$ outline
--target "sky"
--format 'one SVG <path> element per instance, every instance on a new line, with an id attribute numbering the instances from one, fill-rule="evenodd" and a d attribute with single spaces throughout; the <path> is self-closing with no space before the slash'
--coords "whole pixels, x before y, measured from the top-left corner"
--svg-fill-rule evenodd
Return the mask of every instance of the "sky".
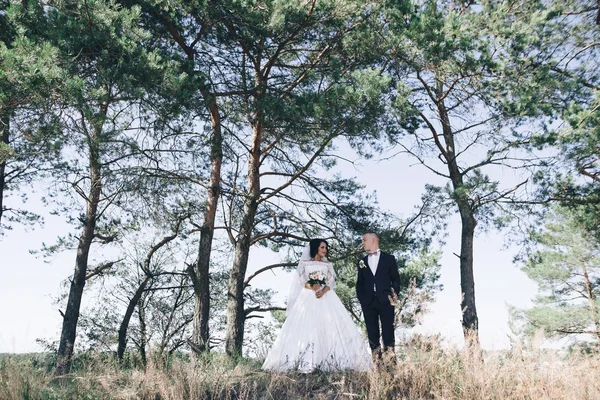
<path id="1" fill-rule="evenodd" d="M 46 222 L 43 227 L 27 230 L 19 226 L 0 237 L 0 353 L 23 353 L 43 350 L 35 339 L 57 340 L 60 334 L 61 318 L 54 300 L 60 292 L 60 283 L 73 273 L 75 252 L 62 253 L 49 260 L 30 254 L 30 250 L 39 249 L 43 242 L 52 243 L 59 234 L 64 234 L 69 228 L 60 217 L 45 215 Z M 536 286 L 512 261 L 517 249 L 507 246 L 506 233 L 492 231 L 479 233 L 475 240 L 474 269 L 476 302 L 482 347 L 491 351 L 510 347 L 507 306 L 529 307 L 537 290 Z M 399 156 L 381 161 L 375 159 L 361 162 L 342 171 L 347 175 L 354 176 L 365 185 L 367 191 L 376 191 L 380 207 L 395 213 L 408 215 L 419 202 L 425 183 L 439 183 L 430 171 L 419 165 L 411 165 L 408 159 Z M 453 253 L 460 254 L 460 221 L 455 214 L 450 221 L 441 260 L 441 282 L 444 286 L 416 331 L 429 334 L 440 333 L 446 344 L 461 346 L 462 334 L 460 304 L 461 299 L 459 261 Z M 260 274 L 253 282 L 255 286 L 265 288 L 282 288 L 274 298 L 284 304 L 291 279 L 291 274 L 280 271 Z M 248 274 L 265 265 L 278 261 L 280 256 L 264 248 L 251 251 Z M 502 179 L 508 181 L 518 180 L 514 172 L 500 171 Z M 43 214 L 45 208 L 33 198 L 29 206 Z M 84 302 L 93 300 L 84 293 Z"/>

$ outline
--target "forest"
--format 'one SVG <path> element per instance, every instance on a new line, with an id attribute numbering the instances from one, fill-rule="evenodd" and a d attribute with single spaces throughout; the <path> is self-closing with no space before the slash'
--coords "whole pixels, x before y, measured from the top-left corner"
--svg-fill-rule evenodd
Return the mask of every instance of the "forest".
<path id="1" fill-rule="evenodd" d="M 47 216 L 59 217 L 72 228 L 70 233 L 32 249 L 42 258 L 67 253 L 72 266 L 55 301 L 63 320 L 57 341 L 41 341 L 47 352 L 33 355 L 0 355 L 0 398 L 12 399 L 111 398 L 119 399 L 258 398 L 480 399 L 599 398 L 600 357 L 600 123 L 600 0 L 0 0 L 0 241 L 19 227 L 42 230 Z M 438 338 L 419 335 L 397 345 L 396 371 L 367 374 L 352 372 L 280 375 L 259 370 L 261 362 L 285 318 L 285 304 L 274 300 L 275 289 L 256 288 L 253 279 L 276 270 L 293 271 L 305 244 L 314 237 L 327 239 L 338 282 L 336 292 L 359 327 L 364 323 L 354 289 L 363 232 L 378 231 L 382 249 L 397 256 L 402 283 L 395 320 L 398 327 L 414 327 L 440 291 L 440 252 L 448 235 L 461 238 L 455 260 L 461 291 L 460 304 L 464 349 L 443 349 Z M 474 277 L 475 237 L 490 230 L 500 232 L 520 250 L 514 260 L 539 289 L 531 308 L 509 310 L 517 341 L 511 350 L 493 355 L 481 349 Z M 411 212 L 403 215 L 388 211 L 353 171 L 354 164 L 383 156 L 402 159 L 432 177 Z M 251 251 L 270 250 L 277 260 L 250 272 Z M 541 335 L 559 343 L 561 348 L 538 346 Z M 40 197 L 44 210 L 32 206 L 29 197 Z M 402 191 L 402 171 L 398 171 L 397 190 Z M 448 225 L 451 216 L 458 216 L 459 225 Z"/>

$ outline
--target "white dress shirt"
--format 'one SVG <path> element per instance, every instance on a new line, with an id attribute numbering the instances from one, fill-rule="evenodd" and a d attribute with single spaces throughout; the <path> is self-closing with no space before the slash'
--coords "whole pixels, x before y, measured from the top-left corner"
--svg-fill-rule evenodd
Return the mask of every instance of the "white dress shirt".
<path id="1" fill-rule="evenodd" d="M 380 253 L 381 253 L 379 249 L 376 249 L 376 254 L 368 255 L 368 264 L 373 274 L 373 276 L 375 276 L 380 257 Z M 376 291 L 376 287 L 374 282 L 374 291 Z"/>

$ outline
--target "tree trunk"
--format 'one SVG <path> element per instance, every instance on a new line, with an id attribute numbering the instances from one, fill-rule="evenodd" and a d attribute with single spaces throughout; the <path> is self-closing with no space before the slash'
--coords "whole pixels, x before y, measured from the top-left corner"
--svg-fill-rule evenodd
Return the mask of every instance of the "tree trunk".
<path id="1" fill-rule="evenodd" d="M 146 352 L 147 338 L 147 331 L 146 326 L 144 306 L 143 302 L 138 302 L 138 315 L 140 327 L 140 337 L 139 348 L 141 360 L 144 366 L 147 366 L 147 356 Z"/>
<path id="2" fill-rule="evenodd" d="M 153 255 L 163 246 L 177 237 L 181 224 L 189 215 L 184 215 L 179 217 L 173 230 L 173 234 L 165 237 L 159 242 L 151 247 L 140 269 L 146 274 L 145 279 L 141 282 L 129 303 L 121 324 L 119 330 L 117 355 L 119 360 L 122 360 L 126 346 L 127 332 L 130 319 L 143 294 L 148 283 L 154 276 L 150 269 Z"/>
<path id="3" fill-rule="evenodd" d="M 86 280 L 89 252 L 94 236 L 98 206 L 102 189 L 101 174 L 101 167 L 96 140 L 101 128 L 97 129 L 95 136 L 89 139 L 89 147 L 90 189 L 87 198 L 86 211 L 83 229 L 79 239 L 74 274 L 71 283 L 67 305 L 64 315 L 58 353 L 56 363 L 56 374 L 61 375 L 69 372 L 75 343 L 77 325 L 80 312 L 81 301 Z"/>
<path id="4" fill-rule="evenodd" d="M 244 231 L 240 232 L 243 236 L 238 241 L 235 248 L 234 260 L 230 277 L 228 289 L 227 316 L 227 324 L 225 348 L 228 356 L 241 356 L 242 352 L 245 319 L 243 295 L 243 284 L 247 266 L 250 245 L 249 242 L 249 235 L 244 235 Z M 251 205 L 252 200 L 248 199 L 244 208 L 244 228 L 248 223 L 252 224 L 254 218 L 252 209 L 256 210 L 256 206 Z"/>
<path id="5" fill-rule="evenodd" d="M 214 225 L 220 192 L 220 183 L 222 159 L 222 139 L 221 120 L 216 98 L 202 82 L 200 89 L 211 118 L 212 131 L 211 146 L 211 170 L 206 209 L 204 221 L 200 231 L 200 238 L 197 261 L 194 265 L 188 266 L 188 273 L 192 281 L 195 301 L 192 339 L 192 350 L 199 352 L 209 350 L 210 283 L 209 276 L 210 257 L 214 232 Z M 193 44 L 189 47 L 170 20 L 163 20 L 173 39 L 184 52 L 190 62 L 194 62 L 196 52 Z M 194 70 L 190 69 L 189 74 L 194 74 Z"/>
<path id="6" fill-rule="evenodd" d="M 212 128 L 211 149 L 211 171 L 207 201 L 204 221 L 201 230 L 197 261 L 189 273 L 193 283 L 195 304 L 192 342 L 197 346 L 197 351 L 209 351 L 209 322 L 210 300 L 209 268 L 212 243 L 214 232 L 214 226 L 220 193 L 220 183 L 222 159 L 222 138 L 220 114 L 215 97 L 205 90 L 202 92 L 210 112 Z"/>
<path id="7" fill-rule="evenodd" d="M 9 113 L 2 111 L 0 114 L 0 142 L 8 146 L 9 144 L 9 136 L 10 118 Z M 0 164 L 0 225 L 1 227 L 2 218 L 4 207 L 3 198 L 4 200 L 5 184 L 5 175 L 6 161 L 2 161 Z"/>
<path id="8" fill-rule="evenodd" d="M 245 200 L 242 221 L 235 247 L 235 254 L 228 287 L 227 318 L 227 327 L 225 347 L 228 356 L 242 356 L 242 350 L 245 318 L 243 297 L 244 287 L 244 282 L 247 266 L 251 240 L 260 193 L 260 149 L 262 142 L 262 112 L 258 109 L 254 119 L 252 144 L 248 166 L 248 192 Z M 259 81 L 258 88 L 264 87 Z M 257 97 L 260 99 L 260 89 Z"/>
<path id="9" fill-rule="evenodd" d="M 459 201 L 467 204 L 459 205 L 462 226 L 461 233 L 461 246 L 460 263 L 461 285 L 462 299 L 461 303 L 463 332 L 465 340 L 469 347 L 475 350 L 479 349 L 478 326 L 478 318 L 476 309 L 473 266 L 474 248 L 474 240 L 476 221 L 470 207 L 465 199 Z"/>
<path id="10" fill-rule="evenodd" d="M 118 344 L 117 355 L 119 360 L 122 360 L 126 348 L 127 338 L 127 333 L 130 320 L 141 297 L 147 285 L 150 280 L 150 276 L 146 276 L 139 286 L 134 295 L 129 302 L 128 306 L 119 328 L 118 335 Z"/>
<path id="11" fill-rule="evenodd" d="M 586 286 L 587 298 L 588 298 L 589 308 L 595 328 L 595 334 L 598 341 L 600 344 L 600 322 L 598 318 L 598 313 L 596 307 L 595 299 L 596 297 L 594 291 L 593 293 L 592 285 L 590 281 L 584 258 L 579 258 L 582 265 L 582 270 Z"/>
<path id="12" fill-rule="evenodd" d="M 461 243 L 460 266 L 462 299 L 461 304 L 463 333 L 467 347 L 478 352 L 479 351 L 478 320 L 475 302 L 475 294 L 473 268 L 473 250 L 475 229 L 476 225 L 475 212 L 471 205 L 467 194 L 463 193 L 464 186 L 463 175 L 457 162 L 456 147 L 448 113 L 443 100 L 444 96 L 443 82 L 438 79 L 436 90 L 438 112 L 443 131 L 444 147 L 437 137 L 434 138 L 446 162 L 454 192 L 454 200 L 459 210 L 461 218 Z"/>

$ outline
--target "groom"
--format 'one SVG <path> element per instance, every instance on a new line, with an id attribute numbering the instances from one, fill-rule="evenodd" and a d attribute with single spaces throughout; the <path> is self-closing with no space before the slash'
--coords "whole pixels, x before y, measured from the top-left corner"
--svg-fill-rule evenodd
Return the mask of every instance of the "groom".
<path id="1" fill-rule="evenodd" d="M 394 331 L 394 308 L 388 299 L 390 295 L 395 303 L 400 289 L 400 278 L 395 257 L 379 250 L 379 236 L 374 232 L 366 232 L 362 238 L 363 249 L 369 253 L 359 263 L 356 290 L 357 297 L 361 305 L 366 325 L 369 343 L 374 359 L 381 359 L 380 340 L 380 322 L 381 324 L 381 334 L 383 341 L 383 352 L 390 351 L 389 357 L 393 355 L 395 342 Z"/>

